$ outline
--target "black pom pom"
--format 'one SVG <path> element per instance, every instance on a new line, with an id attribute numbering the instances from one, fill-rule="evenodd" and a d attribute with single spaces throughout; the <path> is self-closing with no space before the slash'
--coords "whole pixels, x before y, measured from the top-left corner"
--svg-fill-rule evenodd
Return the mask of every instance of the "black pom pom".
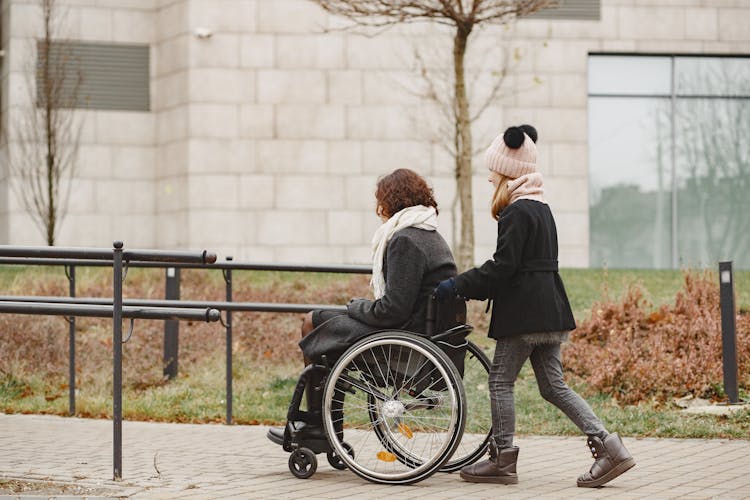
<path id="1" fill-rule="evenodd" d="M 523 132 L 531 138 L 534 143 L 538 142 L 537 141 L 538 136 L 537 131 L 533 126 L 526 124 L 519 126 L 519 128 L 524 131 Z"/>
<path id="2" fill-rule="evenodd" d="M 523 143 L 525 139 L 523 131 L 518 127 L 509 127 L 505 132 L 503 138 L 505 143 L 508 147 L 512 149 L 516 149 L 520 147 Z"/>

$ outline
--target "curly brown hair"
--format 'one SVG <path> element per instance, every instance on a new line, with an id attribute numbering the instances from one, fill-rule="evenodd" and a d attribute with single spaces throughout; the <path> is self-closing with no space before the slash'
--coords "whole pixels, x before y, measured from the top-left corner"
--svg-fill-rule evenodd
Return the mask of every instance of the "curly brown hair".
<path id="1" fill-rule="evenodd" d="M 377 201 L 377 211 L 378 216 L 389 218 L 401 210 L 410 206 L 421 205 L 428 207 L 434 207 L 437 214 L 438 210 L 432 189 L 420 175 L 409 169 L 398 169 L 393 172 L 380 178 L 377 183 L 375 196 Z"/>

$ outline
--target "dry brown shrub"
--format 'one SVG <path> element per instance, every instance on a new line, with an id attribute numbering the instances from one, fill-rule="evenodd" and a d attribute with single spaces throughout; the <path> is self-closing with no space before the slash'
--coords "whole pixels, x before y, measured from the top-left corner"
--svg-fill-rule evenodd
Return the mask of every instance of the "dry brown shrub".
<path id="1" fill-rule="evenodd" d="M 68 324 L 60 317 L 0 314 L 0 378 L 11 375 L 17 378 L 37 375 L 50 381 L 60 381 L 60 397 L 64 393 L 68 370 Z M 233 317 L 233 354 L 244 359 L 274 363 L 288 363 L 290 359 L 302 361 L 298 346 L 302 315 L 285 313 L 246 313 L 234 312 Z M 330 304 L 344 304 L 353 296 L 367 296 L 369 277 L 365 276 L 339 276 L 323 282 L 303 276 L 295 279 L 274 278 L 255 286 L 251 280 L 237 280 L 233 294 L 234 301 Z M 141 389 L 163 384 L 163 321 L 136 320 L 132 338 L 123 347 L 123 380 L 126 385 Z M 76 358 L 77 386 L 85 387 L 96 378 L 112 381 L 112 319 L 77 318 Z M 194 366 L 207 360 L 225 355 L 225 329 L 218 323 L 184 321 L 180 323 L 179 356 L 180 374 L 188 376 Z M 181 298 L 187 300 L 225 301 L 225 284 L 218 273 L 199 270 L 187 270 L 182 273 Z M 68 284 L 65 278 L 51 273 L 20 273 L 7 294 L 42 296 L 68 296 Z M 165 283 L 162 271 L 129 270 L 122 292 L 125 298 L 164 298 Z M 112 297 L 111 271 L 100 270 L 80 274 L 77 297 Z M 123 323 L 123 336 L 127 335 L 130 325 L 126 319 Z"/>
<path id="2" fill-rule="evenodd" d="M 664 399 L 689 394 L 706 397 L 720 398 L 722 379 L 720 317 L 717 279 L 712 273 L 685 273 L 683 289 L 676 295 L 674 304 L 654 309 L 640 286 L 631 286 L 620 301 L 605 300 L 593 306 L 591 316 L 573 334 L 565 354 L 566 370 L 585 379 L 592 391 L 610 393 L 622 403 Z M 68 326 L 61 317 L 13 315 L 0 314 L 0 377 L 11 374 L 19 379 L 34 374 L 49 380 L 49 387 L 60 387 L 48 397 L 64 397 L 68 368 Z M 250 362 L 283 363 L 302 359 L 297 346 L 302 315 L 283 313 L 233 313 L 233 352 L 236 357 Z M 302 275 L 294 279 L 277 277 L 255 284 L 251 279 L 235 280 L 234 301 L 330 304 L 344 304 L 351 297 L 368 295 L 368 276 L 338 276 L 322 281 Z M 163 321 L 137 320 L 132 340 L 124 345 L 123 380 L 127 386 L 143 389 L 162 384 Z M 111 380 L 112 350 L 112 324 L 110 319 L 78 318 L 77 323 L 77 384 L 83 388 L 98 379 Z M 225 332 L 221 325 L 182 321 L 180 328 L 180 376 L 190 376 L 194 367 L 225 355 Z M 181 298 L 188 300 L 224 301 L 224 283 L 217 272 L 183 271 Z M 39 273 L 21 273 L 8 294 L 67 296 L 67 281 L 62 277 Z M 130 270 L 124 286 L 124 296 L 132 298 L 163 298 L 165 284 L 162 271 Z M 741 388 L 750 391 L 750 313 L 737 316 L 737 350 Z M 79 280 L 78 297 L 112 297 L 111 273 L 92 271 Z M 487 331 L 488 314 L 484 314 L 485 303 L 469 302 L 469 321 L 481 335 Z M 126 335 L 129 325 L 127 320 L 123 325 Z"/>
<path id="3" fill-rule="evenodd" d="M 303 361 L 297 344 L 300 339 L 301 314 L 281 313 L 233 313 L 233 335 L 234 351 L 247 359 L 286 363 L 291 359 Z M 234 301 L 243 302 L 295 303 L 310 304 L 346 304 L 350 298 L 357 296 L 368 296 L 369 276 L 338 276 L 322 284 L 315 280 L 311 281 L 304 277 L 284 280 L 276 279 L 262 286 L 240 286 L 235 288 Z"/>
<path id="4" fill-rule="evenodd" d="M 671 397 L 691 395 L 716 399 L 722 397 L 722 345 L 718 279 L 711 272 L 685 272 L 683 287 L 676 295 L 674 304 L 654 309 L 640 285 L 631 285 L 620 301 L 605 300 L 593 305 L 591 316 L 574 331 L 565 352 L 566 370 L 585 379 L 592 390 L 611 394 L 620 402 L 630 404 L 646 400 L 664 401 Z M 739 314 L 737 318 L 737 352 L 741 388 L 750 389 L 750 314 Z"/>

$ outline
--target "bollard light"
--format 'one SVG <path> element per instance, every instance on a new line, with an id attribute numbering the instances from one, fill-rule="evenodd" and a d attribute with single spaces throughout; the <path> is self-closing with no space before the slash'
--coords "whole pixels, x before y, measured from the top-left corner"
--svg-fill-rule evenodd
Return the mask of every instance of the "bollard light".
<path id="1" fill-rule="evenodd" d="M 738 376 L 738 371 L 736 349 L 736 329 L 735 320 L 736 314 L 734 296 L 734 285 L 732 271 L 732 262 L 719 262 L 721 323 L 722 335 L 722 357 L 724 390 L 728 397 L 730 405 L 739 403 Z"/>

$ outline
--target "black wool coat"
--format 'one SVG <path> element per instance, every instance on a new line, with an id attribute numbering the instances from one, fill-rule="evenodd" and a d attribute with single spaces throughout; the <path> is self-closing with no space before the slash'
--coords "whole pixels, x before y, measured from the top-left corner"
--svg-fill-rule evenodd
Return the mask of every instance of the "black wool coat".
<path id="1" fill-rule="evenodd" d="M 498 223 L 497 248 L 492 258 L 479 267 L 467 271 L 455 277 L 455 288 L 459 295 L 469 299 L 489 299 L 493 301 L 491 322 L 488 337 L 497 338 L 522 334 L 567 331 L 575 329 L 575 323 L 562 280 L 558 273 L 558 242 L 555 222 L 548 205 L 537 201 L 521 199 L 511 204 L 502 211 Z"/>

